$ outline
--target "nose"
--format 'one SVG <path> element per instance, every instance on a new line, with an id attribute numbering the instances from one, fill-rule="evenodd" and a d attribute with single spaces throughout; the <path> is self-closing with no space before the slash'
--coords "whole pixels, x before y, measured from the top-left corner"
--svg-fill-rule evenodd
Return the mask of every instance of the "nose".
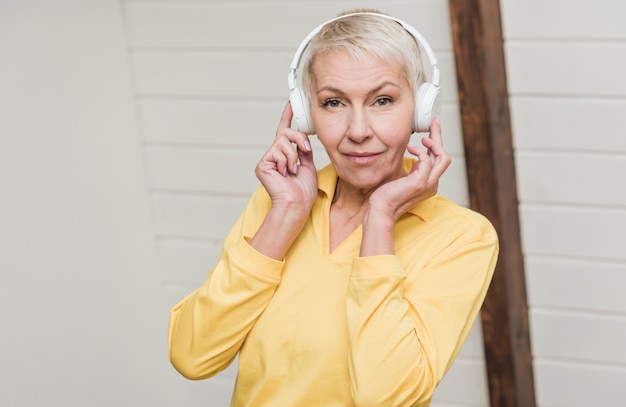
<path id="1" fill-rule="evenodd" d="M 366 140 L 371 136 L 371 130 L 368 118 L 367 113 L 364 109 L 353 109 L 350 114 L 348 126 L 347 131 L 347 135 L 353 142 L 357 143 L 361 143 Z"/>

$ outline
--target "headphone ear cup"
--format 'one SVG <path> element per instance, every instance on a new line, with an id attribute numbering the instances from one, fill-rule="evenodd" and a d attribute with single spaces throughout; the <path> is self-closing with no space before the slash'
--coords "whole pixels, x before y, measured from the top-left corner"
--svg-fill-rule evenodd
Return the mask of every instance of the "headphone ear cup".
<path id="1" fill-rule="evenodd" d="M 290 91 L 290 101 L 293 114 L 293 119 L 291 120 L 295 123 L 297 130 L 298 130 L 306 134 L 314 134 L 312 123 L 309 116 L 309 106 L 307 99 L 298 87 L 296 87 Z"/>
<path id="2" fill-rule="evenodd" d="M 431 122 L 434 117 L 439 114 L 441 99 L 441 93 L 439 87 L 431 83 L 423 83 L 419 88 L 416 95 L 415 106 L 414 127 L 414 131 L 419 132 L 429 132 Z"/>

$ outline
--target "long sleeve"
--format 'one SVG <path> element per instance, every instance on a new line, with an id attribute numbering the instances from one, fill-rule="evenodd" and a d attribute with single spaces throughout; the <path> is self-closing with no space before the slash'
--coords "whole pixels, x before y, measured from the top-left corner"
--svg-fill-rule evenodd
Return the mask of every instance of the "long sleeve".
<path id="1" fill-rule="evenodd" d="M 204 283 L 171 310 L 168 341 L 171 362 L 180 373 L 189 379 L 202 379 L 212 376 L 227 367 L 235 357 L 252 326 L 270 301 L 279 282 L 283 263 L 264 256 L 248 245 L 245 235 L 255 228 L 258 223 L 256 214 L 259 210 L 257 199 L 252 199 L 248 207 L 227 238 L 219 260 Z"/>
<path id="2" fill-rule="evenodd" d="M 350 344 L 349 358 L 353 397 L 357 406 L 403 405 L 412 406 L 427 403 L 441 379 L 458 353 L 478 313 L 492 276 L 498 251 L 497 238 L 490 224 L 484 220 L 480 229 L 473 227 L 455 238 L 447 228 L 443 230 L 453 239 L 439 250 L 436 243 L 430 244 L 435 253 L 411 253 L 412 245 L 407 245 L 400 255 L 373 256 L 355 259 L 348 288 L 347 309 Z M 436 242 L 438 236 L 428 236 Z M 422 249 L 430 245 L 419 245 Z"/>

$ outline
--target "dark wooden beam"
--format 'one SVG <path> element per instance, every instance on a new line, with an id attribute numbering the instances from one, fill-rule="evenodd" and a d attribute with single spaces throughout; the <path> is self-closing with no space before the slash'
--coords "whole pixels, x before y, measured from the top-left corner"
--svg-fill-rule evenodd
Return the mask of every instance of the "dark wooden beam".
<path id="1" fill-rule="evenodd" d="M 481 313 L 491 407 L 536 407 L 527 307 L 524 267 L 521 245 L 515 167 L 508 99 L 499 0 L 449 0 L 456 66 L 457 78 L 471 207 L 487 216 L 497 229 L 500 239 L 500 255 L 492 283 Z"/>

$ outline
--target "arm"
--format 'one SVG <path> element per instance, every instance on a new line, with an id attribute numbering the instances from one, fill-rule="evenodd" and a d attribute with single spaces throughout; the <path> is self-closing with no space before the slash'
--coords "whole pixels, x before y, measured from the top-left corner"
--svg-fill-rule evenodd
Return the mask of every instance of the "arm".
<path id="1" fill-rule="evenodd" d="M 394 229 L 396 221 L 410 208 L 416 204 L 425 200 L 437 193 L 439 180 L 450 164 L 451 159 L 443 147 L 439 120 L 436 116 L 432 121 L 430 136 L 421 140 L 427 151 L 413 146 L 407 146 L 407 150 L 417 157 L 417 161 L 411 170 L 406 176 L 380 186 L 369 198 L 369 206 L 363 221 L 363 233 L 360 256 L 371 256 L 395 253 L 394 240 Z"/>
<path id="2" fill-rule="evenodd" d="M 212 376 L 227 367 L 234 358 L 248 333 L 273 296 L 274 291 L 279 282 L 282 269 L 282 262 L 268 258 L 252 248 L 244 237 L 258 226 L 257 218 L 265 212 L 268 204 L 259 190 L 250 201 L 246 209 L 226 239 L 220 258 L 204 283 L 171 310 L 169 328 L 169 347 L 170 359 L 175 368 L 184 376 L 190 379 L 202 379 Z"/>
<path id="3" fill-rule="evenodd" d="M 203 285 L 174 307 L 170 314 L 169 337 L 170 359 L 178 371 L 186 377 L 193 379 L 202 379 L 213 375 L 228 366 L 239 350 L 248 333 L 271 299 L 280 280 L 283 264 L 282 260 L 303 227 L 317 194 L 317 178 L 310 145 L 305 135 L 290 128 L 292 113 L 288 103 L 282 114 L 274 142 L 257 165 L 255 172 L 264 187 L 254 195 L 244 213 L 226 239 L 219 261 Z"/>
<path id="4" fill-rule="evenodd" d="M 389 255 L 357 258 L 355 262 L 348 289 L 347 308 L 350 339 L 350 368 L 356 404 L 360 406 L 393 405 L 410 406 L 430 399 L 436 387 L 458 353 L 477 315 L 487 290 L 495 265 L 497 253 L 497 238 L 489 223 L 485 221 L 480 238 L 458 237 L 444 250 L 431 259 L 405 261 L 404 257 Z M 415 258 L 421 258 L 420 253 L 414 253 Z"/>
<path id="5" fill-rule="evenodd" d="M 497 249 L 497 239 L 489 222 L 479 216 L 477 224 L 482 224 L 481 228 L 471 227 L 475 223 L 464 218 L 466 229 L 458 236 L 451 235 L 449 224 L 434 226 L 432 221 L 420 225 L 436 230 L 439 239 L 440 251 L 436 253 L 423 252 L 428 245 L 418 244 L 420 239 L 433 240 L 433 232 L 425 235 L 416 230 L 403 231 L 412 237 L 411 251 L 396 257 L 397 220 L 412 206 L 436 194 L 439 179 L 450 164 L 450 158 L 442 146 L 440 122 L 436 118 L 432 123 L 430 136 L 421 140 L 428 151 L 408 146 L 408 150 L 419 158 L 407 176 L 381 186 L 370 197 L 368 211 L 364 219 L 360 258 L 355 261 L 348 292 L 347 307 L 351 342 L 350 365 L 353 383 L 353 392 L 358 405 L 412 405 L 429 399 L 467 335 L 484 297 L 493 268 Z M 411 264 L 405 263 L 407 257 L 416 259 Z"/>

